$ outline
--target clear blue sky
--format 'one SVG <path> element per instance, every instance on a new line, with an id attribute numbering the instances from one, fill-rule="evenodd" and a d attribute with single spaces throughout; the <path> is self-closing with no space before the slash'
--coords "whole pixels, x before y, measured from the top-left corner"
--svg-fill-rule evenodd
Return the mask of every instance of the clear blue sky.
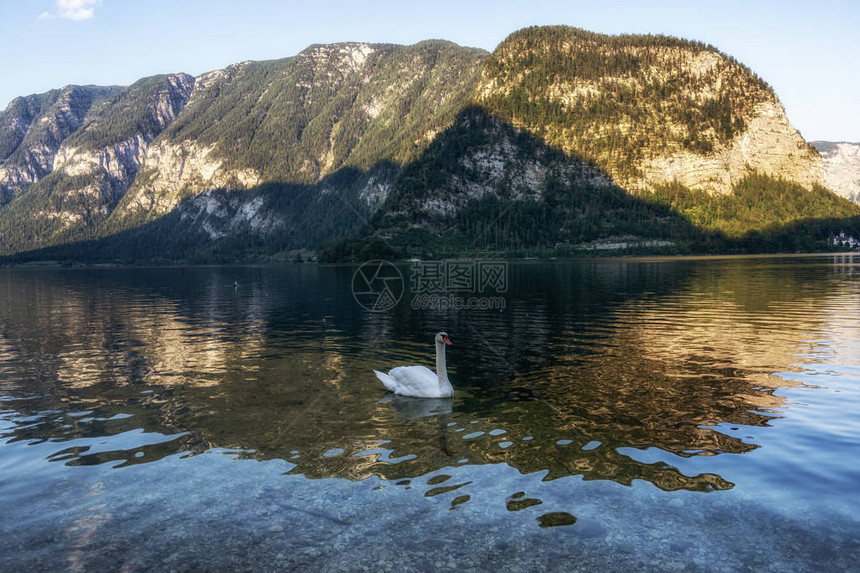
<path id="1" fill-rule="evenodd" d="M 748 65 L 775 88 L 796 128 L 809 140 L 860 140 L 860 0 L 761 0 L 706 2 L 697 0 L 633 1 L 597 0 L 467 1 L 438 0 L 414 5 L 403 1 L 149 0 L 0 0 L 0 107 L 16 97 L 70 84 L 127 84 L 147 75 L 182 71 L 195 75 L 248 59 L 271 59 L 293 55 L 312 43 L 359 41 L 409 44 L 433 37 L 491 50 L 515 29 L 536 24 L 566 24 L 604 33 L 661 33 L 708 42 Z"/>

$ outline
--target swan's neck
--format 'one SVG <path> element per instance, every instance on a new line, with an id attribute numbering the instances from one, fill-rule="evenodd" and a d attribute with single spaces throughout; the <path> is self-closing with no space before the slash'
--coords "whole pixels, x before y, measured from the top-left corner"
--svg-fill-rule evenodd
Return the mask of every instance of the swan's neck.
<path id="1" fill-rule="evenodd" d="M 436 371 L 440 386 L 444 384 L 448 383 L 448 379 L 446 363 L 446 355 L 444 342 L 436 345 Z"/>

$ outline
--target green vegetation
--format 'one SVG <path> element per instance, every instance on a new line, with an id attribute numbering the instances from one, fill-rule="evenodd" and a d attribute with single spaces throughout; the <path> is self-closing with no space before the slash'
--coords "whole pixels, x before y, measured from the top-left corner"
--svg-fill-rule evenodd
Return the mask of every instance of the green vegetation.
<path id="1" fill-rule="evenodd" d="M 776 100 L 770 88 L 751 71 L 709 45 L 664 36 L 636 35 L 607 36 L 561 26 L 528 28 L 514 33 L 502 43 L 486 62 L 476 97 L 487 109 L 513 125 L 522 126 L 551 145 L 592 162 L 623 182 L 638 175 L 636 163 L 676 149 L 684 149 L 706 155 L 744 129 L 745 121 L 756 104 Z"/>
<path id="2" fill-rule="evenodd" d="M 15 98 L 4 111 L 0 112 L 0 161 L 6 160 L 18 147 L 23 141 L 28 129 L 34 120 L 41 112 L 47 101 L 55 102 L 59 94 L 59 90 L 54 90 L 48 93 Z"/>
<path id="3" fill-rule="evenodd" d="M 823 219 L 842 219 L 860 215 L 860 207 L 818 185 L 810 191 L 795 183 L 754 173 L 737 183 L 731 195 L 710 195 L 704 192 L 694 191 L 677 184 L 658 187 L 650 200 L 668 206 L 685 217 L 698 228 L 710 231 L 717 231 L 730 238 L 739 238 L 751 232 L 778 228 L 793 221 Z"/>
<path id="4" fill-rule="evenodd" d="M 733 193 L 726 195 L 710 195 L 675 184 L 659 187 L 647 200 L 669 208 L 685 218 L 697 228 L 709 233 L 710 251 L 774 252 L 815 251 L 826 248 L 828 239 L 841 230 L 860 237 L 860 207 L 820 186 L 808 190 L 792 182 L 753 173 L 735 185 Z"/>
<path id="5" fill-rule="evenodd" d="M 111 203 L 99 194 L 78 193 L 78 189 L 97 188 L 110 189 L 111 182 L 102 177 L 94 179 L 91 175 L 79 175 L 72 177 L 60 172 L 55 172 L 48 175 L 26 193 L 17 197 L 4 207 L 0 219 L 0 256 L 28 250 L 35 244 L 46 246 L 101 236 L 97 224 L 106 218 L 105 203 Z"/>
<path id="6" fill-rule="evenodd" d="M 369 49 L 349 44 L 312 46 L 293 58 L 233 65 L 222 74 L 202 80 L 205 85 L 163 136 L 174 141 L 193 140 L 203 147 L 215 146 L 217 156 L 224 158 L 226 168 L 254 168 L 268 181 L 314 184 L 322 177 L 344 167 L 368 170 L 382 160 L 402 164 L 414 159 L 428 144 L 427 134 L 444 129 L 468 101 L 486 53 L 439 41 L 428 41 L 411 46 L 371 45 Z"/>
<path id="7" fill-rule="evenodd" d="M 169 118 L 159 117 L 158 105 L 161 100 L 177 114 L 185 101 L 177 101 L 167 75 L 159 75 L 142 79 L 108 99 L 87 120 L 86 125 L 69 138 L 68 145 L 89 150 L 101 149 L 133 138 L 140 135 L 147 141 L 154 139 L 164 127 Z"/>
<path id="8" fill-rule="evenodd" d="M 90 115 L 100 109 L 105 100 L 120 92 L 122 88 L 91 86 L 69 86 L 46 93 L 16 98 L 0 115 L 0 167 L 6 168 L 10 173 L 39 178 L 45 177 L 50 173 L 53 161 L 49 150 L 56 150 L 65 139 L 77 131 Z M 0 182 L 0 207 L 8 203 L 21 188 L 28 186 L 13 176 L 9 182 Z M 30 230 L 17 230 L 18 233 L 28 233 L 38 241 L 40 235 L 36 235 Z M 21 248 L 32 246 L 34 241 L 24 243 L 15 242 Z M 6 241 L 0 241 L 0 253 L 6 251 Z M 29 220 L 25 217 L 21 220 L 25 226 L 29 225 Z M 0 220 L 0 229 L 4 224 Z"/>
<path id="9" fill-rule="evenodd" d="M 321 263 L 343 262 L 359 262 L 379 259 L 384 260 L 390 260 L 400 257 L 401 253 L 379 238 L 370 238 L 366 239 L 347 239 L 328 243 L 321 248 L 318 256 Z"/>
<path id="10" fill-rule="evenodd" d="M 342 44 L 311 47 L 291 59 L 241 63 L 199 78 L 187 106 L 189 77 L 152 76 L 125 88 L 70 87 L 16 100 L 0 115 L 0 163 L 33 170 L 42 180 L 19 193 L 0 188 L 0 253 L 16 260 L 147 262 L 239 262 L 295 259 L 296 250 L 319 250 L 320 261 L 471 255 L 536 256 L 597 254 L 596 242 L 629 245 L 611 253 L 698 253 L 820 250 L 840 230 L 860 237 L 860 208 L 819 187 L 810 189 L 753 172 L 726 195 L 711 195 L 676 185 L 657 186 L 653 193 L 628 193 L 644 161 L 684 150 L 708 156 L 744 130 L 757 105 L 777 102 L 772 90 L 749 70 L 708 45 L 662 36 L 603 36 L 564 26 L 524 29 L 511 35 L 492 55 L 437 40 L 409 46 Z M 172 212 L 140 211 L 126 217 L 116 206 L 159 195 L 165 179 L 179 176 L 147 167 L 134 174 L 132 187 L 105 171 L 75 176 L 41 167 L 31 148 L 66 145 L 96 151 L 136 137 L 179 148 L 187 141 L 212 150 L 207 160 L 220 161 L 222 170 L 254 169 L 264 182 L 250 190 L 210 189 L 191 182 L 179 191 L 182 200 Z"/>
<path id="11" fill-rule="evenodd" d="M 120 92 L 122 88 L 95 86 L 68 86 L 58 90 L 53 90 L 46 93 L 17 98 L 0 115 L 0 160 L 18 159 L 31 148 L 42 146 L 56 146 L 66 137 L 80 128 L 84 123 L 89 113 L 101 107 L 105 100 Z M 25 131 L 21 127 L 31 128 Z"/>

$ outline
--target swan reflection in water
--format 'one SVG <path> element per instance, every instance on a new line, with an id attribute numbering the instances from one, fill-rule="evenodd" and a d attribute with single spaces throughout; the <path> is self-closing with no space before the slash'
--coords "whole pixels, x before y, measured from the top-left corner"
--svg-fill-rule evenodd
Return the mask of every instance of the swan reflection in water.
<path id="1" fill-rule="evenodd" d="M 379 403 L 386 403 L 391 406 L 396 418 L 407 420 L 407 425 L 413 420 L 431 417 L 436 417 L 438 430 L 437 441 L 439 445 L 439 451 L 448 456 L 455 456 L 449 445 L 448 434 L 450 423 L 449 415 L 453 412 L 453 398 L 418 398 L 389 394 L 380 400 Z"/>
<path id="2" fill-rule="evenodd" d="M 453 409 L 453 398 L 419 398 L 404 396 L 393 394 L 388 394 L 378 402 L 389 404 L 394 412 L 396 417 L 402 419 L 414 419 L 435 416 L 446 416 L 452 413 Z"/>

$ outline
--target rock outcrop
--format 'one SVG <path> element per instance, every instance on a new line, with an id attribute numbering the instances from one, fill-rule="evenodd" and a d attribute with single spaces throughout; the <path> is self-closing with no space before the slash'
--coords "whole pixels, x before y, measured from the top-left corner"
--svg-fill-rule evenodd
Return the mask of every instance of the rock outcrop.
<path id="1" fill-rule="evenodd" d="M 825 186 L 842 196 L 860 205 L 860 143 L 815 141 L 810 143 L 819 151 L 823 160 L 824 178 Z"/>
<path id="2" fill-rule="evenodd" d="M 712 152 L 706 155 L 683 151 L 647 160 L 641 164 L 642 178 L 631 182 L 636 189 L 646 190 L 654 185 L 678 182 L 691 189 L 702 190 L 712 194 L 727 194 L 731 192 L 735 184 L 753 171 L 774 177 L 794 181 L 809 189 L 814 185 L 824 183 L 822 159 L 816 150 L 810 147 L 795 128 L 789 122 L 781 105 L 776 102 L 758 103 L 746 121 L 746 128 L 724 144 L 715 144 Z"/>
<path id="3" fill-rule="evenodd" d="M 15 98 L 0 115 L 0 204 L 9 200 L 23 189 L 39 180 L 53 171 L 55 158 L 63 142 L 84 124 L 89 113 L 107 98 L 117 93 L 121 88 L 90 86 L 67 86 L 61 89 L 41 94 Z"/>
<path id="4" fill-rule="evenodd" d="M 489 115 L 478 110 L 471 110 L 462 114 L 449 131 L 441 135 L 437 144 L 418 165 L 434 174 L 433 183 L 412 180 L 413 167 L 407 168 L 396 186 L 396 196 L 387 204 L 388 216 L 415 217 L 420 214 L 429 219 L 447 220 L 476 201 L 491 200 L 510 202 L 523 201 L 543 201 L 546 190 L 554 185 L 576 186 L 585 189 L 601 189 L 615 187 L 610 178 L 593 166 L 537 144 L 528 137 Z M 467 138 L 471 142 L 459 153 L 449 157 L 444 150 Z"/>
<path id="5" fill-rule="evenodd" d="M 117 217 L 141 213 L 156 215 L 170 212 L 183 198 L 213 189 L 228 188 L 236 190 L 247 189 L 259 184 L 262 180 L 259 174 L 251 168 L 224 169 L 224 159 L 213 153 L 214 146 L 202 147 L 190 141 L 179 142 L 161 141 L 150 148 L 146 157 L 146 166 L 140 182 L 130 196 L 117 210 Z"/>
<path id="6" fill-rule="evenodd" d="M 293 58 L 268 62 L 244 62 L 197 77 L 185 113 L 151 147 L 139 180 L 116 210 L 115 219 L 153 218 L 169 212 L 183 200 L 212 189 L 246 190 L 270 181 L 317 187 L 325 178 L 345 169 L 370 170 L 383 163 L 401 164 L 413 157 L 449 124 L 468 99 L 485 53 L 444 42 L 426 42 L 412 46 L 377 45 L 356 43 L 311 46 Z M 384 177 L 377 177 L 364 193 L 368 205 L 378 206 L 391 182 Z"/>
<path id="7" fill-rule="evenodd" d="M 188 101 L 194 85 L 194 78 L 187 74 L 174 74 L 156 80 L 153 84 L 138 88 L 143 94 L 132 88 L 115 100 L 107 103 L 102 113 L 93 120 L 90 126 L 85 127 L 79 137 L 72 138 L 58 149 L 53 168 L 71 177 L 88 176 L 93 179 L 106 181 L 109 185 L 101 190 L 108 201 L 106 207 L 112 207 L 123 195 L 133 182 L 148 153 L 149 144 L 178 116 Z M 129 132 L 111 132 L 107 140 L 97 137 L 91 137 L 91 131 L 99 130 L 101 122 L 110 121 L 111 114 L 120 113 L 130 104 L 136 106 L 135 112 L 141 119 Z"/>
<path id="8" fill-rule="evenodd" d="M 591 161 L 611 175 L 616 182 L 631 191 L 650 191 L 655 185 L 678 182 L 690 188 L 716 194 L 731 193 L 734 183 L 753 171 L 799 183 L 808 188 L 823 181 L 821 159 L 790 123 L 774 92 L 748 69 L 710 46 L 661 36 L 606 36 L 566 27 L 528 28 L 513 34 L 490 56 L 476 90 L 476 98 L 503 118 L 573 156 Z"/>

